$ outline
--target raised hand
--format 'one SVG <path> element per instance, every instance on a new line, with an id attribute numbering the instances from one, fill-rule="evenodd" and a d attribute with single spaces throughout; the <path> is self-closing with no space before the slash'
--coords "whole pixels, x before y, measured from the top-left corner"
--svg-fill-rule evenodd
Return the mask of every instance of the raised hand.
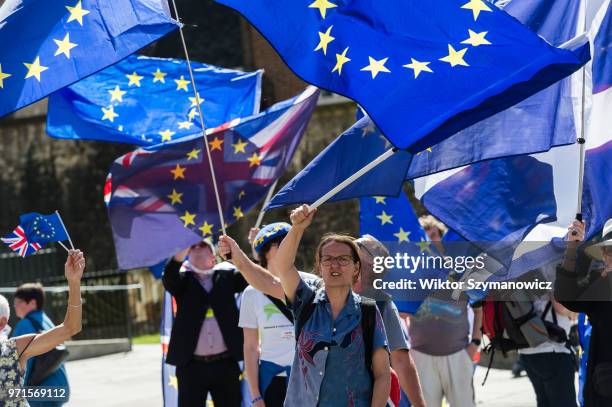
<path id="1" fill-rule="evenodd" d="M 83 253 L 79 250 L 69 250 L 67 258 L 65 265 L 65 276 L 68 282 L 72 282 L 77 283 L 81 280 L 85 266 L 86 262 Z"/>
<path id="2" fill-rule="evenodd" d="M 227 259 L 227 255 L 230 254 L 233 259 L 237 254 L 238 256 L 239 247 L 235 240 L 230 237 L 226 235 L 219 236 L 219 241 L 218 245 L 219 253 L 224 259 Z"/>
<path id="3" fill-rule="evenodd" d="M 308 205 L 304 204 L 299 207 L 295 209 L 291 212 L 290 219 L 293 226 L 300 229 L 306 229 L 311 223 L 316 212 L 316 208 L 311 209 Z"/>
<path id="4" fill-rule="evenodd" d="M 568 232 L 566 236 L 566 240 L 574 242 L 580 242 L 584 240 L 585 226 L 583 221 L 574 220 L 568 228 Z"/>

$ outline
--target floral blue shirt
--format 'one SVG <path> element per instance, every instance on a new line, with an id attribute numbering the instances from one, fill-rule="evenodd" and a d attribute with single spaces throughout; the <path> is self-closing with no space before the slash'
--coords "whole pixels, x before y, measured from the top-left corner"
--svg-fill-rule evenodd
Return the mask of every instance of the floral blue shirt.
<path id="1" fill-rule="evenodd" d="M 314 297 L 315 306 L 312 315 L 306 322 L 297 340 L 297 347 L 290 376 L 285 403 L 285 407 L 363 407 L 371 405 L 372 385 L 368 370 L 365 365 L 365 354 L 361 320 L 360 296 L 350 291 L 345 306 L 333 321 L 331 307 L 324 288 L 314 289 L 301 280 L 296 290 L 294 301 L 290 306 L 294 315 L 294 319 L 298 321 L 305 305 Z M 373 341 L 373 350 L 383 347 L 387 348 L 386 336 L 380 313 L 376 309 L 376 323 Z"/>
<path id="2" fill-rule="evenodd" d="M 22 387 L 23 382 L 19 367 L 19 356 L 17 351 L 16 340 L 13 338 L 10 339 L 2 338 L 0 340 L 0 406 L 7 407 L 29 407 L 28 402 L 22 398 L 15 398 L 9 399 L 9 389 Z"/>

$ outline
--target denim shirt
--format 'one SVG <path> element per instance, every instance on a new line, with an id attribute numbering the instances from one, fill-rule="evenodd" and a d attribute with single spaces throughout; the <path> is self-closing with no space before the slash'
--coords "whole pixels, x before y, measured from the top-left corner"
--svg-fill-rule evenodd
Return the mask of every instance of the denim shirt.
<path id="1" fill-rule="evenodd" d="M 365 365 L 365 354 L 363 336 L 361 326 L 361 297 L 350 290 L 345 306 L 334 320 L 332 316 L 331 306 L 324 288 L 314 289 L 301 280 L 296 290 L 293 304 L 288 303 L 294 315 L 294 319 L 298 321 L 305 305 L 314 297 L 315 306 L 312 315 L 306 322 L 296 342 L 296 349 L 284 406 L 289 407 L 332 407 L 363 407 L 371 405 L 372 385 L 368 370 Z M 376 321 L 373 339 L 373 350 L 383 347 L 387 348 L 386 336 L 380 313 L 376 309 Z"/>

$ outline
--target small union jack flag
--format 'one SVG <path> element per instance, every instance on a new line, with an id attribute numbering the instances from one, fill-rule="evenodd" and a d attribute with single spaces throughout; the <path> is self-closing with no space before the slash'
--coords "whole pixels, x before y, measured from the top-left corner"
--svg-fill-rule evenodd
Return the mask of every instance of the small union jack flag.
<path id="1" fill-rule="evenodd" d="M 21 226 L 17 226 L 12 233 L 4 237 L 0 238 L 0 240 L 6 244 L 14 251 L 18 253 L 21 257 L 25 257 L 35 252 L 41 248 L 41 245 L 36 243 L 31 243 L 27 240 L 25 232 Z"/>

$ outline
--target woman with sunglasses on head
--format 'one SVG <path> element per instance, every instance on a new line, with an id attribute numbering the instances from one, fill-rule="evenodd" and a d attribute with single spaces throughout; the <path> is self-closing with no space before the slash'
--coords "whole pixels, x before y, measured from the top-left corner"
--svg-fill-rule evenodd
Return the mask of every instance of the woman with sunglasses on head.
<path id="1" fill-rule="evenodd" d="M 360 270 L 359 251 L 351 237 L 334 234 L 324 236 L 319 243 L 315 255 L 315 272 L 321 276 L 324 283 L 321 288 L 314 289 L 304 282 L 293 266 L 302 236 L 316 213 L 305 204 L 291 212 L 291 228 L 277 250 L 275 265 L 288 305 L 292 310 L 296 324 L 297 348 L 291 371 L 285 406 L 316 407 L 339 406 L 386 406 L 390 387 L 390 367 L 385 333 L 380 314 L 374 304 L 372 308 L 365 308 L 361 297 L 350 289 L 359 276 Z M 370 353 L 365 347 L 367 333 L 363 329 L 362 318 L 364 309 L 371 309 L 374 316 Z M 371 355 L 371 366 L 367 366 L 367 354 Z"/>

